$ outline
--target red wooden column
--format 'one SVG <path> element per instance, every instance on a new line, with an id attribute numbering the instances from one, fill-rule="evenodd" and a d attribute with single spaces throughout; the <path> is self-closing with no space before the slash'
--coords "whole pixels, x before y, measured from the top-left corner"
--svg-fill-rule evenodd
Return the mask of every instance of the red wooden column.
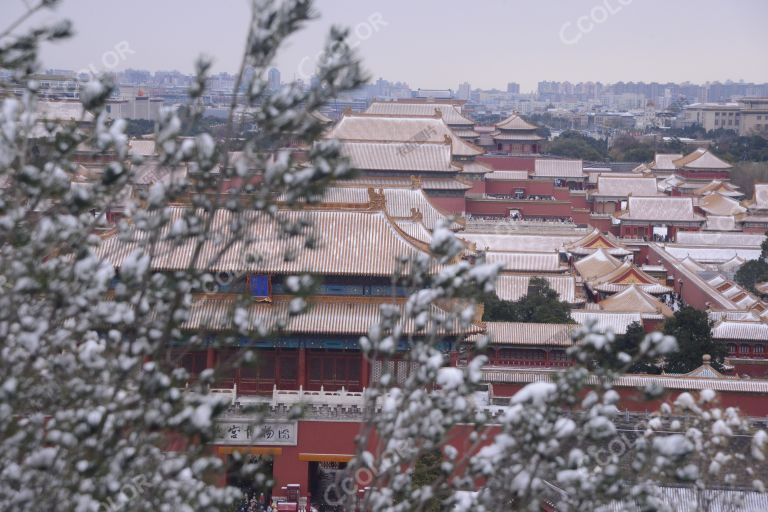
<path id="1" fill-rule="evenodd" d="M 208 347 L 206 351 L 206 368 L 209 369 L 213 369 L 215 366 L 215 353 L 213 348 L 212 347 Z"/>
<path id="2" fill-rule="evenodd" d="M 361 351 L 361 372 L 360 370 L 361 386 L 365 388 L 369 387 L 370 382 L 370 366 L 369 362 Z"/>
<path id="3" fill-rule="evenodd" d="M 307 375 L 306 354 L 306 350 L 303 346 L 298 349 L 298 383 L 301 388 L 306 389 L 307 383 Z"/>

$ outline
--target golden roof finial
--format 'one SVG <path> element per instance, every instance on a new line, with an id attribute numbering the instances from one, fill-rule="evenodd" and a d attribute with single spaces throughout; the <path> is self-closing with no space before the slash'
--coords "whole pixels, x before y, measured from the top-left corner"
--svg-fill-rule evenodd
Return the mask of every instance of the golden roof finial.
<path id="1" fill-rule="evenodd" d="M 369 197 L 369 210 L 384 210 L 386 205 L 386 198 L 382 188 L 375 190 L 372 186 L 367 189 Z"/>
<path id="2" fill-rule="evenodd" d="M 410 176 L 411 182 L 411 188 L 415 190 L 418 189 L 422 188 L 422 180 L 421 176 L 413 175 Z"/>

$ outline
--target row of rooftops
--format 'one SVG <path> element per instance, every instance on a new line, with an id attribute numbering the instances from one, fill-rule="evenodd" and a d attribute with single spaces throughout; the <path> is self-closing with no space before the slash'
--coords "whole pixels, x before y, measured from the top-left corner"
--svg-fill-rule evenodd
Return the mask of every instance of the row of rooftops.
<path id="1" fill-rule="evenodd" d="M 246 240 L 227 248 L 227 232 L 233 214 L 222 210 L 214 213 L 213 225 L 220 238 L 205 243 L 196 267 L 213 271 L 288 274 L 308 271 L 316 274 L 386 276 L 393 274 L 399 257 L 426 251 L 434 227 L 447 216 L 432 204 L 423 191 L 432 183 L 464 190 L 470 187 L 455 176 L 464 171 L 487 173 L 491 170 L 472 160 L 484 151 L 470 141 L 476 134 L 473 123 L 452 104 L 374 103 L 366 114 L 347 114 L 326 135 L 342 140 L 342 152 L 351 159 L 352 167 L 361 170 L 435 173 L 436 178 L 365 177 L 346 185 L 329 188 L 316 206 L 280 213 L 294 221 L 306 216 L 322 234 L 317 249 L 304 250 L 299 239 L 275 239 L 275 220 L 251 211 L 242 213 L 247 224 Z M 526 293 L 531 276 L 543 274 L 562 299 L 574 307 L 570 315 L 579 324 L 596 317 L 599 327 L 623 334 L 633 322 L 668 317 L 672 310 L 655 296 L 672 290 L 629 261 L 619 260 L 633 253 L 618 240 L 597 230 L 587 233 L 574 230 L 572 234 L 548 235 L 460 233 L 470 254 L 484 251 L 487 262 L 501 262 L 503 270 L 497 285 L 500 298 L 516 301 Z M 335 301 L 322 298 L 312 302 L 307 314 L 291 317 L 289 301 L 277 299 L 272 303 L 248 303 L 247 314 L 255 325 L 268 325 L 289 333 L 362 335 L 378 318 L 380 301 L 344 298 Z M 618 216 L 624 219 L 702 221 L 694 206 L 720 213 L 729 202 L 707 196 L 720 190 L 706 190 L 698 204 L 691 198 L 660 197 L 655 178 L 646 178 L 642 168 L 634 176 L 597 176 L 597 195 L 609 196 L 626 186 L 637 190 L 628 194 L 627 209 Z M 475 335 L 485 330 L 500 344 L 534 338 L 542 345 L 568 346 L 573 325 L 475 324 L 467 330 L 448 330 L 450 334 Z M 184 328 L 192 330 L 230 330 L 233 309 L 240 304 L 236 297 L 206 296 L 195 301 Z M 182 216 L 184 207 L 169 208 L 172 221 L 161 235 L 166 238 L 152 263 L 154 270 L 170 270 L 190 267 L 190 246 L 173 243 L 169 231 Z M 704 149 L 687 155 L 657 155 L 649 171 L 727 169 L 731 167 Z M 752 310 L 747 318 L 720 317 L 712 333 L 725 339 L 765 339 L 766 323 Z M 588 176 L 580 160 L 536 159 L 532 178 L 584 178 Z M 145 241 L 145 235 L 122 238 L 114 232 L 107 234 L 97 253 L 119 268 L 127 256 Z M 495 126 L 494 137 L 510 141 L 536 131 L 536 127 L 513 115 Z M 134 169 L 139 185 L 151 184 L 165 177 L 151 161 Z M 154 140 L 131 141 L 132 151 L 150 158 L 155 153 Z M 579 289 L 582 285 L 605 296 L 600 302 L 587 304 Z M 490 173 L 488 179 L 522 179 L 522 171 L 509 170 Z M 563 264 L 562 253 L 583 257 L 573 264 L 578 276 L 568 274 L 569 266 Z M 768 208 L 768 190 L 757 186 L 754 203 Z M 750 307 L 725 289 L 718 291 L 740 308 Z M 706 283 L 716 289 L 723 285 L 712 278 Z M 464 225 L 456 221 L 450 227 L 458 232 Z M 412 324 L 404 332 L 415 332 Z M 260 255 L 256 260 L 244 255 Z"/>

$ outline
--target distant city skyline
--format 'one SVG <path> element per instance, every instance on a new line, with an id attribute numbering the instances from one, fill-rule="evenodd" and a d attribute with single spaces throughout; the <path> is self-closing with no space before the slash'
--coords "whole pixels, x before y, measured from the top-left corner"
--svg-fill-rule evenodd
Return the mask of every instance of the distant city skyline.
<path id="1" fill-rule="evenodd" d="M 765 22 L 768 17 L 768 2 L 751 0 L 729 3 L 712 0 L 665 2 L 658 0 L 579 0 L 523 5 L 501 0 L 488 0 L 471 5 L 453 0 L 416 2 L 359 0 L 355 2 L 320 0 L 316 4 L 320 17 L 290 39 L 275 63 L 285 81 L 310 78 L 316 56 L 332 23 L 350 27 L 353 41 L 371 78 L 406 82 L 413 89 L 457 89 L 460 83 L 469 82 L 473 88 L 506 90 L 508 82 L 519 83 L 521 93 L 535 91 L 538 81 L 702 83 L 727 80 L 768 83 L 768 60 L 760 58 L 768 44 Z M 219 3 L 135 0 L 129 3 L 65 0 L 54 16 L 47 14 L 36 18 L 33 23 L 65 17 L 73 20 L 77 34 L 73 40 L 46 47 L 42 53 L 43 68 L 114 70 L 134 69 L 191 71 L 196 57 L 202 52 L 214 58 L 214 72 L 235 72 L 245 36 L 248 2 L 233 2 L 223 9 Z M 9 0 L 4 8 L 8 20 L 21 13 L 24 7 L 22 0 Z M 95 24 L 92 20 L 115 20 Z M 702 20 L 709 29 L 701 30 Z"/>

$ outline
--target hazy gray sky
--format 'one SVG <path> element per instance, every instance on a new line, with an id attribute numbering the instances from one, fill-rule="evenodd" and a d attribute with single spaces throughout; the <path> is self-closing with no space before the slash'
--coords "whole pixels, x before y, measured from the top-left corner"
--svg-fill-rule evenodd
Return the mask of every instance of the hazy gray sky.
<path id="1" fill-rule="evenodd" d="M 366 68 L 374 78 L 406 81 L 413 88 L 456 88 L 459 82 L 469 81 L 473 87 L 504 88 L 511 80 L 520 83 L 523 91 L 533 90 L 539 80 L 602 81 L 689 81 L 697 83 L 725 79 L 768 82 L 768 0 L 394 0 L 318 0 L 316 5 L 321 17 L 292 38 L 276 62 L 285 80 L 310 74 L 313 61 L 331 24 L 350 26 Z M 72 19 L 78 34 L 73 40 L 48 48 L 43 54 L 45 67 L 80 69 L 92 65 L 101 70 L 117 63 L 116 69 L 134 68 L 191 70 L 195 57 L 202 52 L 214 57 L 216 71 L 236 71 L 249 13 L 247 0 L 65 0 L 54 16 Z M 4 21 L 22 12 L 25 0 L 1 0 Z M 122 60 L 109 53 L 122 42 L 127 49 Z"/>

